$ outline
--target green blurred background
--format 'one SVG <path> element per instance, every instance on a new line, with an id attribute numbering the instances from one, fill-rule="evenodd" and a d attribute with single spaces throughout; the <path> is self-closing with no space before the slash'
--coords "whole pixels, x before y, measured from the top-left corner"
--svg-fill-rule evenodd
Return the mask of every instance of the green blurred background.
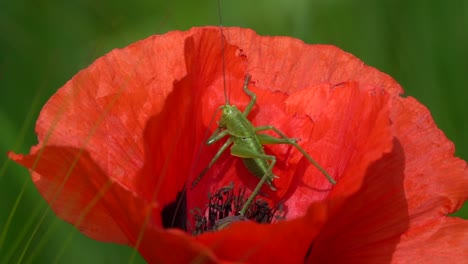
<path id="1" fill-rule="evenodd" d="M 83 236 L 72 227 L 54 216 L 35 189 L 26 170 L 6 160 L 7 149 L 25 154 L 35 142 L 34 123 L 42 106 L 52 94 L 76 73 L 113 48 L 122 47 L 153 34 L 161 34 L 174 29 L 186 30 L 193 26 L 219 25 L 216 0 L 182 1 L 142 1 L 132 3 L 120 0 L 74 1 L 31 1 L 20 0 L 0 2 L 0 154 L 0 212 L 0 252 L 0 262 L 54 263 L 128 263 L 134 251 L 130 248 L 97 242 Z M 223 24 L 254 28 L 259 34 L 295 36 L 309 43 L 327 43 L 336 45 L 392 76 L 405 88 L 406 94 L 417 98 L 430 109 L 438 125 L 456 145 L 456 155 L 468 160 L 467 122 L 468 118 L 467 89 L 468 63 L 468 2 L 463 0 L 443 1 L 371 0 L 358 1 L 344 0 L 299 1 L 279 0 L 221 0 Z M 17 208 L 6 231 L 5 226 L 13 208 Z M 468 219 L 468 207 L 456 214 Z M 145 262 L 136 256 L 135 263 Z M 42 224 L 38 224 L 44 216 Z"/>

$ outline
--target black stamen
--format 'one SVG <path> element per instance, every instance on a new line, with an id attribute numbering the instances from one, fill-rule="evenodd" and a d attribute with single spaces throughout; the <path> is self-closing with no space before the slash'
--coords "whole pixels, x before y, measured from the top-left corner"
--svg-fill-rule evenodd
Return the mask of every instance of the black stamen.
<path id="1" fill-rule="evenodd" d="M 272 207 L 265 201 L 260 199 L 254 200 L 243 217 L 238 214 L 247 200 L 245 195 L 246 189 L 244 188 L 239 188 L 236 195 L 233 183 L 230 185 L 222 188 L 213 194 L 209 194 L 207 207 L 204 213 L 199 209 L 191 210 L 195 223 L 195 227 L 191 234 L 197 235 L 207 231 L 215 231 L 223 228 L 234 222 L 245 221 L 254 221 L 258 223 L 270 223 L 273 221 L 284 220 L 285 214 L 281 205 Z"/>

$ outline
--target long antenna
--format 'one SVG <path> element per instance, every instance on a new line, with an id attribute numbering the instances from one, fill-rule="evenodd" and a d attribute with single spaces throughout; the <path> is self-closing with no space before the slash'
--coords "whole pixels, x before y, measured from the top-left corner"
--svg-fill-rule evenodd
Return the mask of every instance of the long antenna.
<path id="1" fill-rule="evenodd" d="M 221 7 L 220 0 L 217 0 L 218 8 L 218 13 L 220 30 L 221 40 L 222 61 L 222 65 L 223 81 L 224 93 L 226 106 L 227 105 L 229 105 L 229 99 L 227 95 L 226 82 L 225 74 L 225 70 L 226 66 L 225 65 L 225 52 L 224 47 L 225 41 L 223 31 L 222 19 L 221 12 Z"/>

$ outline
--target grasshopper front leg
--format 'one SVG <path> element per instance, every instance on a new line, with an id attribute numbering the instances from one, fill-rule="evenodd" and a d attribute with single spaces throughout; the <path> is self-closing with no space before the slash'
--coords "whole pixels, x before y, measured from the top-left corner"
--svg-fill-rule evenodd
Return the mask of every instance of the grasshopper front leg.
<path id="1" fill-rule="evenodd" d="M 219 158 L 223 153 L 233 142 L 231 138 L 229 138 L 220 148 L 216 154 L 212 159 L 207 167 L 203 169 L 203 170 L 198 176 L 192 183 L 192 188 L 194 188 L 198 183 L 204 175 L 213 165 Z M 211 144 L 221 139 L 227 135 L 229 133 L 225 130 L 222 131 L 216 131 L 210 138 L 207 142 L 207 144 Z"/>
<path id="2" fill-rule="evenodd" d="M 250 81 L 251 77 L 250 75 L 246 75 L 243 88 L 244 92 L 251 97 L 251 99 L 249 103 L 245 109 L 243 113 L 243 114 L 246 118 L 250 112 L 255 104 L 256 102 L 256 94 L 252 92 L 252 91 L 248 89 L 248 85 Z"/>

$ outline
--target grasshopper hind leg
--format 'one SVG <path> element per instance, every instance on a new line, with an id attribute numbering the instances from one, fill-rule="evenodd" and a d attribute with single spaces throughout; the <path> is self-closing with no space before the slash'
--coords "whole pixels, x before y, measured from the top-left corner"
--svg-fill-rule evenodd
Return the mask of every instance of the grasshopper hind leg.
<path id="1" fill-rule="evenodd" d="M 268 182 L 268 178 L 272 183 L 272 179 L 279 176 L 274 175 L 272 171 L 273 168 L 276 163 L 276 157 L 272 155 L 269 155 L 255 152 L 248 148 L 234 144 L 231 148 L 231 155 L 239 157 L 245 159 L 259 159 L 271 161 L 270 162 L 264 174 L 244 205 L 240 211 L 240 215 L 245 215 L 245 213 L 252 202 L 259 192 L 264 183 Z M 275 188 L 271 183 L 271 187 Z"/>
<path id="2" fill-rule="evenodd" d="M 271 161 L 271 158 L 267 157 L 268 155 L 262 156 L 262 158 L 252 158 L 250 157 L 255 156 L 257 157 L 265 154 L 259 153 L 255 153 L 253 152 L 249 154 L 249 158 L 242 158 L 244 166 L 248 169 L 250 173 L 256 176 L 261 179 L 265 174 L 267 178 L 264 183 L 273 191 L 277 191 L 277 189 L 273 184 L 274 179 L 279 177 L 272 172 L 266 172 L 262 170 L 263 169 L 257 167 L 257 160 L 260 159 L 264 160 Z M 237 149 L 240 146 L 236 146 Z M 245 155 L 244 151 L 242 155 Z M 271 166 L 268 164 L 267 162 L 267 166 Z M 239 155 L 237 154 L 232 154 L 235 155 Z"/>
<path id="3" fill-rule="evenodd" d="M 301 146 L 297 144 L 298 139 L 293 138 L 289 138 L 277 128 L 273 126 L 262 126 L 254 128 L 256 132 L 269 130 L 273 131 L 282 138 L 277 138 L 264 134 L 257 134 L 257 138 L 259 139 L 262 144 L 288 144 L 294 146 L 298 150 L 324 175 L 331 184 L 335 185 L 336 182 L 327 171 L 314 160 Z"/>

